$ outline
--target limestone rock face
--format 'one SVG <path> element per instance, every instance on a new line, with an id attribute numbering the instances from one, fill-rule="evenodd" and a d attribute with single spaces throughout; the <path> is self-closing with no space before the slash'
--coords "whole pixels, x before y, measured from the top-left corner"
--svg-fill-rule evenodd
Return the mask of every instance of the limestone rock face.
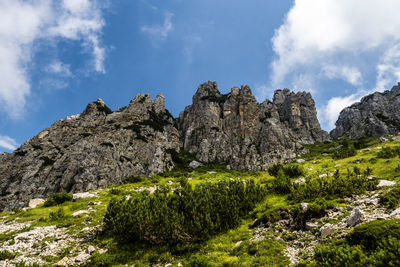
<path id="1" fill-rule="evenodd" d="M 125 182 L 125 178 L 130 174 L 146 176 L 166 171 L 173 168 L 173 162 L 168 151 L 172 150 L 179 151 L 179 133 L 173 125 L 173 118 L 164 107 L 164 98 L 161 94 L 153 101 L 148 94 L 138 94 L 126 108 L 112 112 L 101 99 L 87 105 L 86 109 L 80 114 L 58 121 L 25 143 L 18 149 L 11 154 L 2 154 L 0 160 L 0 210 L 26 206 L 31 198 L 45 198 L 56 192 L 83 192 Z"/>
<path id="2" fill-rule="evenodd" d="M 293 93 L 286 89 L 276 91 L 272 102 L 267 100 L 260 104 L 256 100 L 248 86 L 236 87 L 232 88 L 230 93 L 224 95 L 220 93 L 215 82 L 208 82 L 200 85 L 194 97 L 192 105 L 186 107 L 184 111 L 180 113 L 178 120 L 178 126 L 181 138 L 181 148 L 195 154 L 198 159 L 203 162 L 211 162 L 216 161 L 228 163 L 233 169 L 254 171 L 263 170 L 275 162 L 287 160 L 296 157 L 296 154 L 305 152 L 301 144 L 308 144 L 317 141 L 324 141 L 329 139 L 328 134 L 321 129 L 316 116 L 315 104 L 310 94 L 306 93 Z"/>
<path id="3" fill-rule="evenodd" d="M 398 85 L 393 87 L 390 91 L 386 91 L 382 93 L 376 92 L 362 98 L 361 101 L 354 104 L 342 110 L 336 123 L 336 128 L 329 133 L 333 137 L 345 137 L 353 139 L 372 136 L 391 134 L 397 134 L 400 129 L 400 82 Z"/>

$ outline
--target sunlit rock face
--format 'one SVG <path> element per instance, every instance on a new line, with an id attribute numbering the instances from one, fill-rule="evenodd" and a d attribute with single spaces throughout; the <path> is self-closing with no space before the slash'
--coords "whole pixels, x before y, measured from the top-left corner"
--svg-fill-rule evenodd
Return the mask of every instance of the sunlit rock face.
<path id="1" fill-rule="evenodd" d="M 386 91 L 382 93 L 378 92 L 363 97 L 360 102 L 358 102 L 342 110 L 336 123 L 336 128 L 329 133 L 333 137 L 344 137 L 353 139 L 370 136 L 393 134 L 397 134 L 400 130 L 400 82 L 398 85 L 393 87 L 390 91 Z"/>
<path id="2" fill-rule="evenodd" d="M 182 148 L 196 155 L 199 160 L 205 162 L 211 162 L 215 161 L 228 163 L 233 169 L 254 171 L 265 169 L 272 164 L 294 158 L 299 153 L 305 152 L 302 145 L 322 141 L 329 140 L 328 134 L 320 128 L 314 102 L 310 94 L 305 92 L 295 93 L 291 92 L 287 89 L 275 91 L 273 102 L 267 100 L 260 104 L 256 100 L 248 86 L 236 87 L 232 88 L 230 93 L 224 95 L 220 93 L 215 82 L 208 82 L 200 85 L 193 99 L 193 103 L 180 113 L 178 120 Z"/>

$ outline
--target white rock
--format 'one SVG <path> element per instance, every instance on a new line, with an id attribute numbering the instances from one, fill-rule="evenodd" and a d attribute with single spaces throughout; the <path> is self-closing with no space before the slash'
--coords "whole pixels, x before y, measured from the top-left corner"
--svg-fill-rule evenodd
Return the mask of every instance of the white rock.
<path id="1" fill-rule="evenodd" d="M 347 226 L 354 226 L 360 223 L 362 220 L 364 216 L 362 211 L 357 208 L 356 208 L 354 209 L 353 209 L 350 215 L 347 220 Z"/>
<path id="2" fill-rule="evenodd" d="M 94 246 L 90 245 L 89 247 L 88 245 L 87 252 L 87 253 L 92 254 L 95 250 L 96 252 L 96 248 Z"/>
<path id="3" fill-rule="evenodd" d="M 366 153 L 371 151 L 371 149 L 365 149 L 360 151 L 363 153 Z"/>
<path id="4" fill-rule="evenodd" d="M 305 177 L 301 177 L 299 178 L 292 182 L 295 184 L 304 183 L 306 181 Z"/>
<path id="5" fill-rule="evenodd" d="M 319 178 L 326 177 L 327 177 L 327 174 L 326 173 L 324 174 L 319 175 Z"/>
<path id="6" fill-rule="evenodd" d="M 384 143 L 388 141 L 388 139 L 384 137 L 381 137 L 379 138 L 381 143 Z"/>
<path id="7" fill-rule="evenodd" d="M 302 163 L 306 161 L 303 159 L 297 159 L 296 162 L 298 163 Z"/>
<path id="8" fill-rule="evenodd" d="M 212 171 L 208 171 L 207 174 L 216 174 L 218 172 Z"/>
<path id="9" fill-rule="evenodd" d="M 30 200 L 28 205 L 30 208 L 34 208 L 41 204 L 42 204 L 46 201 L 45 200 L 40 198 L 35 198 L 37 199 L 32 199 Z"/>
<path id="10" fill-rule="evenodd" d="M 74 201 L 79 199 L 92 198 L 97 197 L 97 195 L 93 193 L 88 192 L 84 192 L 82 193 L 74 193 L 73 195 L 73 199 Z"/>
<path id="11" fill-rule="evenodd" d="M 392 212 L 390 215 L 390 217 L 396 219 L 400 219 L 400 207 L 398 208 L 393 211 Z"/>
<path id="12" fill-rule="evenodd" d="M 83 262 L 89 259 L 90 255 L 91 254 L 86 253 L 83 253 L 79 254 L 79 255 L 75 257 L 75 262 Z"/>
<path id="13" fill-rule="evenodd" d="M 67 257 L 62 258 L 60 261 L 57 262 L 57 266 L 71 266 L 72 264 L 71 260 Z"/>
<path id="14" fill-rule="evenodd" d="M 400 136 L 395 136 L 391 138 L 393 139 L 392 140 L 396 141 L 399 140 L 400 140 Z"/>
<path id="15" fill-rule="evenodd" d="M 336 228 L 333 224 L 329 223 L 326 224 L 320 228 L 320 236 L 323 237 L 333 234 L 336 230 Z"/>
<path id="16" fill-rule="evenodd" d="M 71 215 L 74 217 L 76 217 L 82 214 L 89 214 L 89 211 L 87 210 L 80 210 L 75 212 Z"/>
<path id="17" fill-rule="evenodd" d="M 308 170 L 313 170 L 313 168 L 311 167 L 309 167 Z"/>
<path id="18" fill-rule="evenodd" d="M 310 230 L 314 228 L 318 227 L 318 223 L 310 222 L 306 222 L 306 223 L 305 225 L 307 230 Z"/>
<path id="19" fill-rule="evenodd" d="M 304 202 L 300 204 L 301 209 L 304 211 L 306 211 L 308 208 L 308 203 Z"/>
<path id="20" fill-rule="evenodd" d="M 203 164 L 199 162 L 194 160 L 195 161 L 190 162 L 189 167 L 193 169 L 195 169 L 199 167 L 203 166 Z"/>
<path id="21" fill-rule="evenodd" d="M 392 186 L 393 186 L 397 183 L 394 181 L 384 180 L 380 180 L 378 186 L 377 184 L 377 188 L 387 187 Z"/>

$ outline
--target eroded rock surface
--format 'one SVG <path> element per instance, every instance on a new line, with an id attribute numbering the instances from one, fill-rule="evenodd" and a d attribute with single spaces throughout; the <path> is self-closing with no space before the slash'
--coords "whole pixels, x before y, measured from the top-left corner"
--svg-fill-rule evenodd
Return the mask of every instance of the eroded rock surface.
<path id="1" fill-rule="evenodd" d="M 260 104 L 256 100 L 248 86 L 236 87 L 232 88 L 230 93 L 224 95 L 220 93 L 215 82 L 208 82 L 200 85 L 194 97 L 192 105 L 186 107 L 184 111 L 179 114 L 178 125 L 181 137 L 181 148 L 195 154 L 198 159 L 203 162 L 211 162 L 215 161 L 226 162 L 233 169 L 254 171 L 263 170 L 275 162 L 291 159 L 304 150 L 301 144 L 308 144 L 329 139 L 328 134 L 321 129 L 316 114 L 315 104 L 310 94 L 305 92 L 295 93 L 291 92 L 287 89 L 275 91 L 273 102 L 267 100 Z"/>
<path id="2" fill-rule="evenodd" d="M 58 121 L 25 143 L 13 153 L 2 155 L 0 161 L 0 210 L 26 206 L 31 198 L 46 198 L 56 192 L 82 192 L 105 187 L 112 184 L 119 184 L 124 182 L 126 177 L 131 174 L 146 176 L 170 170 L 174 165 L 169 150 L 179 151 L 179 133 L 173 125 L 173 118 L 164 107 L 164 98 L 161 94 L 153 101 L 148 94 L 138 94 L 126 108 L 112 112 L 101 99 L 88 104 L 85 110 L 80 114 Z"/>
<path id="3" fill-rule="evenodd" d="M 400 129 L 400 82 L 398 85 L 393 87 L 390 91 L 386 91 L 382 93 L 378 92 L 363 97 L 360 102 L 358 102 L 342 110 L 336 123 L 336 128 L 329 133 L 333 137 L 345 137 L 353 139 L 371 136 L 393 134 L 397 134 Z"/>

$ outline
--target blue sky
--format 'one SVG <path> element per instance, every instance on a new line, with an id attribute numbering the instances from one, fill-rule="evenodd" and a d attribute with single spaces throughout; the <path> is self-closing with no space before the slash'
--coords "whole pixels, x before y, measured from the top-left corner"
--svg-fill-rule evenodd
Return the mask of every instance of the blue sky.
<path id="1" fill-rule="evenodd" d="M 111 1 L 81 0 L 39 0 L 35 1 L 13 0 L 0 0 L 0 10 L 4 15 L 0 17 L 0 88 L 0 150 L 9 152 L 59 119 L 82 112 L 88 102 L 101 98 L 113 109 L 126 105 L 138 93 L 147 92 L 153 97 L 162 92 L 166 98 L 166 106 L 175 116 L 188 105 L 199 84 L 209 80 L 217 81 L 220 91 L 227 92 L 234 86 L 249 84 L 259 101 L 272 97 L 274 89 L 287 88 L 297 91 L 310 91 L 315 99 L 321 124 L 326 131 L 332 128 L 339 111 L 367 93 L 389 89 L 399 80 L 400 52 L 400 20 L 395 11 L 400 9 L 398 1 L 390 0 L 372 0 L 368 2 L 357 0 L 322 0 L 317 2 L 310 0 L 254 0 L 250 1 L 214 0 L 115 0 Z"/>

